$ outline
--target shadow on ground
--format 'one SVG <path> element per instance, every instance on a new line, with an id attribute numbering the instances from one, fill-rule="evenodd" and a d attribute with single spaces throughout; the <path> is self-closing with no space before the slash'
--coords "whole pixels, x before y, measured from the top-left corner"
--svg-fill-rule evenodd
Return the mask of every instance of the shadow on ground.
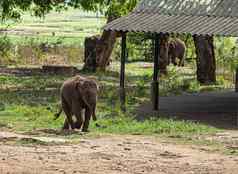
<path id="1" fill-rule="evenodd" d="M 25 131 L 24 135 L 39 136 L 64 136 L 79 135 L 83 135 L 87 133 L 83 132 L 79 131 L 81 130 L 70 130 L 54 129 L 37 129 L 37 130 L 26 132 Z"/>
<path id="2" fill-rule="evenodd" d="M 181 120 L 190 120 L 207 124 L 218 128 L 229 129 L 238 129 L 237 123 L 238 111 L 238 93 L 231 91 L 225 91 L 221 92 L 214 92 L 195 94 L 187 94 L 179 96 L 160 97 L 160 106 L 159 112 L 153 111 L 152 106 L 150 102 L 145 103 L 139 106 L 136 110 L 137 118 L 140 120 L 146 119 L 150 116 L 159 116 L 174 118 Z"/>

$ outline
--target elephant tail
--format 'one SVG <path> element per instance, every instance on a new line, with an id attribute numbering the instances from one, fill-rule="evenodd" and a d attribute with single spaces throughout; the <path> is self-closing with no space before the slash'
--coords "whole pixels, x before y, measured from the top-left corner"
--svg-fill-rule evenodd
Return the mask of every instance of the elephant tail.
<path id="1" fill-rule="evenodd" d="M 57 120 L 60 116 L 62 112 L 62 108 L 61 106 L 59 112 L 54 115 L 54 120 Z"/>

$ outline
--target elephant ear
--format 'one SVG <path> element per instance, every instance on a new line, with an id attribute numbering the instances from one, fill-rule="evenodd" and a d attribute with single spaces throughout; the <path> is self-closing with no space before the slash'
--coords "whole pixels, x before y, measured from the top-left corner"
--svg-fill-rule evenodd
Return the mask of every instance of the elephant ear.
<path id="1" fill-rule="evenodd" d="M 89 88 L 92 88 L 96 89 L 97 92 L 99 92 L 100 88 L 96 80 L 94 79 L 90 79 L 91 81 L 87 84 L 91 87 Z"/>
<path id="2" fill-rule="evenodd" d="M 79 80 L 75 82 L 75 88 L 78 92 L 80 97 L 89 109 L 92 110 L 92 108 L 90 104 L 88 102 L 85 96 L 87 95 L 87 84 L 85 83 L 88 83 L 84 80 Z"/>
<path id="3" fill-rule="evenodd" d="M 90 81 L 88 85 L 91 87 L 98 89 L 97 90 L 98 92 L 100 88 L 95 77 L 91 76 L 88 76 L 88 78 Z"/>
<path id="4" fill-rule="evenodd" d="M 79 80 L 75 81 L 75 90 L 79 92 L 81 96 L 84 92 L 84 87 L 83 89 L 84 83 L 84 81 L 82 80 Z"/>

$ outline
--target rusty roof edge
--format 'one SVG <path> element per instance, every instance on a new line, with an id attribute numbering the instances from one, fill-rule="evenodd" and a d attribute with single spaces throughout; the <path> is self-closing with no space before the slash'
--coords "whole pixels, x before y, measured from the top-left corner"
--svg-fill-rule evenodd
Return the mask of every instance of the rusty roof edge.
<path id="1" fill-rule="evenodd" d="M 123 16 L 119 18 L 114 20 L 107 24 L 102 27 L 103 30 L 107 30 L 107 26 L 110 26 L 112 24 L 118 22 L 116 21 L 120 21 L 124 18 L 128 18 L 132 15 L 139 14 L 143 14 L 139 12 L 132 12 L 126 16 Z M 184 15 L 179 14 L 181 15 L 169 14 L 164 14 L 156 13 L 160 16 L 164 16 L 179 17 L 177 16 L 184 17 L 182 16 L 187 17 L 194 17 L 193 15 L 183 14 Z M 225 17 L 210 16 L 206 15 L 206 16 L 201 15 L 196 17 L 204 17 L 224 19 L 238 19 L 238 17 L 229 17 L 231 16 Z M 148 14 L 154 15 L 154 13 L 145 13 Z"/>
<path id="2" fill-rule="evenodd" d="M 211 14 L 201 14 L 193 15 L 185 12 L 177 13 L 178 14 L 174 13 L 173 14 L 169 12 L 161 12 L 163 13 L 157 12 L 155 13 L 154 11 L 150 11 L 148 8 L 147 10 L 139 11 L 133 11 L 129 14 L 126 16 L 128 16 L 133 13 L 138 14 L 144 14 L 142 13 L 151 14 L 165 15 L 172 16 L 187 16 L 202 17 L 207 17 L 222 18 L 237 18 L 238 20 L 238 16 L 232 16 L 228 15 L 224 16 L 218 16 Z"/>

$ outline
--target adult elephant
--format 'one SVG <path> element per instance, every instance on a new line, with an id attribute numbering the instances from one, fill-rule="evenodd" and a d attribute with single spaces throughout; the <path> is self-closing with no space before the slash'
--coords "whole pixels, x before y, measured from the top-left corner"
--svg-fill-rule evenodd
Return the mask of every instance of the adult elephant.
<path id="1" fill-rule="evenodd" d="M 169 46 L 168 57 L 169 63 L 170 65 L 170 61 L 176 66 L 177 64 L 177 60 L 176 62 L 177 57 L 179 60 L 179 64 L 177 65 L 182 66 L 184 66 L 184 61 L 185 57 L 186 47 L 185 43 L 181 40 L 176 38 L 177 39 L 173 39 L 169 41 Z"/>
<path id="2" fill-rule="evenodd" d="M 88 131 L 89 124 L 91 116 L 92 116 L 95 121 L 97 120 L 95 113 L 96 109 L 98 86 L 95 80 L 88 78 L 83 77 L 79 75 L 65 81 L 62 86 L 61 89 L 60 93 L 61 97 L 61 107 L 60 111 L 56 114 L 55 115 L 55 119 L 57 119 L 64 110 L 66 117 L 64 124 L 63 129 L 69 129 L 70 126 L 72 130 L 75 128 L 80 129 L 83 124 L 82 131 L 85 131 L 84 132 Z M 85 109 L 85 116 L 83 120 L 82 113 L 83 109 Z M 76 118 L 76 123 L 74 123 L 72 116 L 74 115 Z"/>

